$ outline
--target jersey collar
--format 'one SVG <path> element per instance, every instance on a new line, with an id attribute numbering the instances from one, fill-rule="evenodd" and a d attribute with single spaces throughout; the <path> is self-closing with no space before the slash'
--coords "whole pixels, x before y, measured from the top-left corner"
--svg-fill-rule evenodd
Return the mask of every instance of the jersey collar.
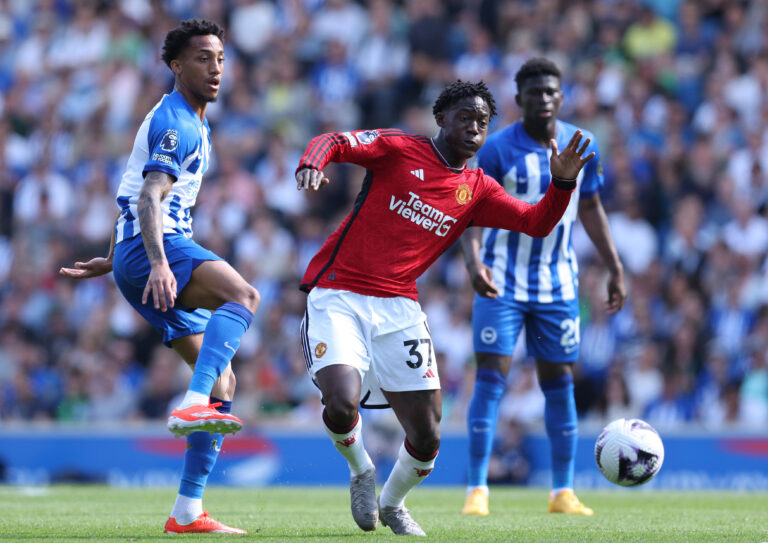
<path id="1" fill-rule="evenodd" d="M 205 125 L 207 121 L 207 116 L 202 121 L 198 115 L 192 107 L 178 90 L 174 89 L 169 96 L 183 107 L 196 121 L 202 125 Z"/>
<path id="2" fill-rule="evenodd" d="M 434 143 L 433 138 L 429 138 L 430 143 L 433 151 L 442 164 L 450 170 L 455 173 L 462 173 L 466 168 L 466 164 L 460 168 L 455 168 L 451 166 L 447 161 Z"/>
<path id="3" fill-rule="evenodd" d="M 518 141 L 521 141 L 527 148 L 537 150 L 544 149 L 548 151 L 549 147 L 544 147 L 538 142 L 532 139 L 523 126 L 522 120 L 516 123 L 516 129 L 519 133 L 518 137 Z M 562 124 L 560 120 L 556 120 L 556 130 L 555 139 L 560 143 L 558 138 L 563 132 Z"/>

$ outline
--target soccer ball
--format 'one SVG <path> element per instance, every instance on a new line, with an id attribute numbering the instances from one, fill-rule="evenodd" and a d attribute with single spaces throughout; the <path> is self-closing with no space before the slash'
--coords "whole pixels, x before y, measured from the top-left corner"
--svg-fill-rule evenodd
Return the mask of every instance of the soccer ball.
<path id="1" fill-rule="evenodd" d="M 595 446 L 595 457 L 597 465 L 602 473 L 610 482 L 623 486 L 635 486 L 643 484 L 651 479 L 660 471 L 664 458 L 664 450 L 660 435 L 647 423 L 638 419 L 628 419 L 622 418 L 612 422 L 605 427 L 597 439 Z"/>

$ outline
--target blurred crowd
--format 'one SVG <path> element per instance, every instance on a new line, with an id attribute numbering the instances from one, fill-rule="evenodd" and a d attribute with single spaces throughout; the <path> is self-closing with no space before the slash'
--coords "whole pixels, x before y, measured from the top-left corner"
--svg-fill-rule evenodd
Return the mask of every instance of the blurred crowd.
<path id="1" fill-rule="evenodd" d="M 492 131 L 519 119 L 514 74 L 528 57 L 544 55 L 563 70 L 564 103 L 559 117 L 594 132 L 601 148 L 606 185 L 602 197 L 628 280 L 628 305 L 613 318 L 604 314 L 605 272 L 584 232 L 574 233 L 580 264 L 581 360 L 576 369 L 577 402 L 582 419 L 602 423 L 621 416 L 638 416 L 663 429 L 688 427 L 764 429 L 768 426 L 768 37 L 768 3 L 756 0 L 200 0 L 0 0 L 0 422 L 39 420 L 87 422 L 162 419 L 192 373 L 122 299 L 110 276 L 80 282 L 58 277 L 59 267 L 106 253 L 117 209 L 114 195 L 141 119 L 173 84 L 172 74 L 158 57 L 165 33 L 189 16 L 215 20 L 227 28 L 225 74 L 219 100 L 208 108 L 215 154 L 193 213 L 195 240 L 229 260 L 262 294 L 262 304 L 234 362 L 239 382 L 233 411 L 249 422 L 316 427 L 321 407 L 318 393 L 306 374 L 298 336 L 305 295 L 296 288 L 307 262 L 352 205 L 365 173 L 358 167 L 331 165 L 325 170 L 332 183 L 313 195 L 297 192 L 293 173 L 305 144 L 320 132 L 395 126 L 417 134 L 436 133 L 430 106 L 444 85 L 457 78 L 487 81 L 501 110 Z M 443 256 L 420 281 L 421 301 L 430 320 L 444 391 L 445 424 L 463 428 L 474 379 L 471 327 L 472 294 L 458 249 Z M 518 348 L 501 412 L 506 425 L 525 428 L 541 424 L 544 400 L 523 347 Z"/>

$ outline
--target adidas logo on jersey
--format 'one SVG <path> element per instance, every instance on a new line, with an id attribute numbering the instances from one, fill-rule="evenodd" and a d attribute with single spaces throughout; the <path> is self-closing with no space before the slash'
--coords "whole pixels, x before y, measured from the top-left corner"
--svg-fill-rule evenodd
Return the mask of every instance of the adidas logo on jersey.
<path id="1" fill-rule="evenodd" d="M 437 377 L 431 367 L 429 368 L 428 368 L 426 372 L 423 376 L 424 379 L 432 378 Z"/>
<path id="2" fill-rule="evenodd" d="M 413 170 L 409 172 L 416 177 L 421 180 L 424 180 L 424 176 L 423 169 L 416 169 L 418 170 Z"/>

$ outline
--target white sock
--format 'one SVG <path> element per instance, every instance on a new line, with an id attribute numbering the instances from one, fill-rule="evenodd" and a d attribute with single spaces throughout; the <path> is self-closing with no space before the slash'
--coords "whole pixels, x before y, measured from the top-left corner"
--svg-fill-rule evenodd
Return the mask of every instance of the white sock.
<path id="1" fill-rule="evenodd" d="M 354 427 L 348 432 L 344 434 L 339 434 L 334 432 L 324 423 L 323 425 L 334 444 L 336 448 L 348 462 L 350 469 L 352 475 L 358 475 L 367 471 L 374 466 L 369 456 L 364 447 L 361 429 L 362 429 L 362 418 L 358 415 L 358 420 Z"/>
<path id="2" fill-rule="evenodd" d="M 209 396 L 201 393 L 190 390 L 188 390 L 185 395 L 180 405 L 179 404 L 179 409 L 184 409 L 193 405 L 209 405 Z"/>
<path id="3" fill-rule="evenodd" d="M 411 489 L 421 483 L 432 470 L 434 468 L 436 456 L 428 461 L 421 461 L 415 458 L 406 450 L 405 443 L 403 443 L 400 448 L 398 455 L 398 459 L 391 473 L 385 483 L 380 495 L 380 504 L 384 507 L 400 507 L 404 505 L 405 498 Z"/>
<path id="4" fill-rule="evenodd" d="M 480 490 L 487 496 L 489 495 L 489 489 L 487 485 L 481 485 L 479 486 L 471 486 L 467 487 L 466 494 L 467 495 L 471 494 L 474 491 L 479 489 Z"/>
<path id="5" fill-rule="evenodd" d="M 191 523 L 199 516 L 203 513 L 202 498 L 191 498 L 178 494 L 170 516 L 176 519 L 176 522 L 182 525 L 186 525 Z"/>
<path id="6" fill-rule="evenodd" d="M 553 488 L 553 489 L 550 494 L 551 498 L 555 497 L 562 492 L 566 490 L 573 490 L 569 487 L 562 487 L 558 488 Z"/>

